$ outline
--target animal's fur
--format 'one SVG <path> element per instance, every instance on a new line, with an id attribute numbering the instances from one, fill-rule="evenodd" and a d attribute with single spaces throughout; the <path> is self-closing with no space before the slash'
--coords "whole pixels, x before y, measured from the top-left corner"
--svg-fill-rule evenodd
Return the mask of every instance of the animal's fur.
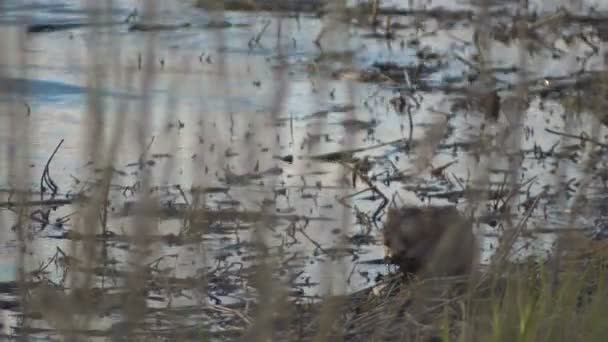
<path id="1" fill-rule="evenodd" d="M 387 222 L 384 231 L 384 241 L 389 253 L 388 257 L 391 262 L 400 266 L 401 271 L 405 274 L 415 274 L 421 276 L 452 276 L 470 274 L 478 259 L 478 246 L 472 230 L 472 222 L 466 219 L 453 207 L 404 207 L 397 209 L 389 209 Z"/>

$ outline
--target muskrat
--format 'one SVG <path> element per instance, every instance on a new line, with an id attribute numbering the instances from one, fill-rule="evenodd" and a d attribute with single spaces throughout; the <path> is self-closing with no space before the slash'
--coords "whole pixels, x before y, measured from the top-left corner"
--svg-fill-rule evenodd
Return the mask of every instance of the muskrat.
<path id="1" fill-rule="evenodd" d="M 384 230 L 384 243 L 388 250 L 387 257 L 391 263 L 399 265 L 401 271 L 406 275 L 431 276 L 456 276 L 470 274 L 478 257 L 478 246 L 472 230 L 472 222 L 464 217 L 453 207 L 403 207 L 388 209 L 388 218 Z"/>

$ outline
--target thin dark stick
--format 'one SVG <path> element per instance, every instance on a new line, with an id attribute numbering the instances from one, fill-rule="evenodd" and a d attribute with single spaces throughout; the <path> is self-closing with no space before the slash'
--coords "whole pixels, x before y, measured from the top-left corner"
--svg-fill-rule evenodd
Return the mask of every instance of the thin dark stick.
<path id="1" fill-rule="evenodd" d="M 43 171 L 42 176 L 40 182 L 40 197 L 43 201 L 44 191 L 44 183 L 51 189 L 52 193 L 51 197 L 54 197 L 56 195 L 58 188 L 50 176 L 49 170 L 50 164 L 55 155 L 64 141 L 62 138 L 59 143 L 48 160 Z"/>
<path id="2" fill-rule="evenodd" d="M 144 159 L 143 161 L 144 156 L 148 153 L 151 147 L 154 142 L 155 138 L 153 135 L 150 141 L 143 152 L 141 154 L 138 162 L 140 170 L 143 169 L 144 165 Z"/>
<path id="3" fill-rule="evenodd" d="M 608 148 L 608 145 L 600 142 L 594 139 L 581 135 L 575 135 L 562 132 L 560 132 L 547 128 L 544 130 L 550 133 L 562 136 L 580 140 L 584 142 L 590 142 L 604 148 Z"/>
<path id="4" fill-rule="evenodd" d="M 175 187 L 180 193 L 185 203 L 189 208 L 190 206 L 190 204 L 187 197 L 182 188 L 181 185 L 177 184 Z"/>
<path id="5" fill-rule="evenodd" d="M 356 174 L 368 187 L 366 191 L 370 190 L 382 198 L 383 202 L 375 211 L 371 217 L 373 222 L 376 223 L 378 216 L 383 209 L 389 204 L 389 201 L 385 194 L 379 190 L 369 179 L 367 176 L 361 174 L 358 169 L 356 169 L 345 163 L 341 162 L 340 164 L 347 168 L 352 172 Z"/>
<path id="6" fill-rule="evenodd" d="M 0 208 L 28 207 L 47 206 L 55 206 L 68 205 L 73 203 L 75 199 L 48 199 L 46 200 L 42 200 L 38 201 L 34 200 L 30 201 L 26 201 L 14 202 L 10 200 L 5 202 L 0 202 Z"/>
<path id="7" fill-rule="evenodd" d="M 408 107 L 407 110 L 409 122 L 409 135 L 407 147 L 407 152 L 411 148 L 413 136 L 413 120 L 411 110 L 412 109 Z"/>
<path id="8" fill-rule="evenodd" d="M 323 248 L 318 242 L 313 239 L 301 228 L 302 229 L 298 229 L 299 234 L 300 233 L 308 240 L 319 250 L 324 254 L 329 255 L 328 251 Z"/>

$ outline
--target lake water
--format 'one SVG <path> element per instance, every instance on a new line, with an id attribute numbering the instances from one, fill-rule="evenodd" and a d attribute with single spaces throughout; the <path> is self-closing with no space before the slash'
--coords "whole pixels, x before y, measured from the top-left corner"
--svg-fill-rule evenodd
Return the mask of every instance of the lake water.
<path id="1" fill-rule="evenodd" d="M 577 72 L 593 73 L 604 69 L 606 48 L 594 25 L 583 22 L 541 26 L 546 43 L 525 57 L 527 80 L 535 80 L 526 109 L 504 103 L 499 121 L 485 126 L 493 152 L 482 153 L 466 144 L 477 140 L 484 116 L 477 110 L 454 105 L 467 96 L 463 90 L 479 91 L 488 87 L 469 79 L 474 72 L 474 24 L 469 20 L 403 15 L 391 15 L 393 40 L 373 34 L 372 28 L 352 22 L 341 26 L 326 16 L 261 12 L 209 13 L 185 1 L 163 1 L 152 16 L 143 1 L 92 2 L 82 1 L 0 1 L 0 38 L 3 46 L 0 67 L 0 202 L 8 202 L 22 173 L 16 165 L 27 165 L 27 185 L 37 191 L 47 161 L 59 143 L 63 141 L 48 170 L 62 198 L 89 190 L 100 174 L 113 142 L 117 140 L 107 226 L 114 235 L 102 241 L 108 269 L 128 270 L 133 249 L 127 237 L 143 232 L 133 225 L 134 214 L 124 210 L 141 195 L 131 191 L 143 174 L 150 173 L 151 196 L 165 207 L 179 208 L 194 201 L 191 187 L 227 189 L 198 196 L 206 211 L 228 210 L 230 217 L 191 225 L 186 240 L 173 244 L 161 239 L 184 231 L 187 222 L 173 215 L 151 219 L 144 232 L 160 239 L 150 245 L 145 259 L 170 273 L 171 279 L 198 279 L 206 271 L 223 269 L 235 285 L 230 291 L 218 286 L 216 296 L 228 304 L 253 300 L 249 279 L 233 269 L 254 267 L 259 253 L 250 243 L 260 236 L 277 266 L 276 279 L 288 279 L 301 296 L 350 292 L 373 285 L 377 276 L 388 273 L 391 268 L 378 262 L 384 255 L 381 242 L 382 215 L 376 225 L 365 224 L 382 201 L 360 192 L 368 187 L 360 180 L 354 188 L 348 167 L 310 157 L 359 148 L 354 156 L 374 161 L 368 175 L 375 175 L 375 186 L 398 204 L 449 204 L 448 198 L 457 199 L 461 210 L 472 204 L 459 196 L 464 187 L 475 190 L 473 181 L 487 173 L 497 191 L 515 157 L 523 157 L 516 177 L 524 190 L 515 195 L 514 223 L 524 218 L 524 204 L 539 199 L 517 246 L 522 255 L 549 251 L 557 230 L 565 228 L 591 228 L 603 217 L 601 169 L 606 157 L 596 159 L 592 173 L 585 167 L 586 150 L 577 147 L 580 139 L 567 139 L 544 129 L 573 134 L 592 131 L 601 142 L 606 132 L 597 117 L 586 111 L 575 113 L 562 96 L 539 97 L 538 92 L 570 78 Z M 74 245 L 66 233 L 87 231 L 78 221 L 84 206 L 71 203 L 50 212 L 49 223 L 62 219 L 62 224 L 43 225 L 35 220 L 28 222 L 26 268 L 31 271 L 48 262 L 59 250 L 69 252 Z M 517 41 L 506 43 L 491 39 L 488 60 L 503 100 L 516 97 L 517 67 L 522 59 Z M 19 242 L 13 228 L 17 218 L 14 208 L 1 207 L 0 282 L 14 281 Z M 567 5 L 572 13 L 603 13 L 608 7 L 603 1 L 582 1 L 578 8 L 567 1 L 529 1 L 540 17 L 549 17 L 558 6 Z M 496 246 L 502 221 L 476 224 L 485 264 Z M 412 1 L 404 9 L 477 11 L 475 5 L 447 1 Z M 363 83 L 361 73 L 388 64 L 411 67 L 408 76 L 397 74 Z M 582 191 L 590 199 L 583 213 L 569 220 L 575 192 Z M 400 87 L 412 111 L 412 137 L 409 131 L 409 116 L 391 104 Z M 191 305 L 198 290 L 188 287 L 189 296 L 174 299 L 173 305 Z M 130 30 L 132 23 L 162 24 L 162 30 Z M 49 267 L 47 277 L 59 283 L 65 273 L 59 268 Z M 476 217 L 492 216 L 491 201 L 481 203 Z M 494 9 L 512 13 L 515 7 L 510 1 L 498 1 Z M 513 23 L 507 16 L 497 17 L 495 28 Z M 452 162 L 440 178 L 430 170 Z M 51 25 L 49 32 L 26 33 L 39 25 Z M 277 220 L 259 220 L 246 213 L 273 215 Z M 16 315 L 9 310 L 5 326 L 14 326 Z M 440 134 L 438 140 L 424 143 L 434 128 Z M 148 307 L 165 305 L 166 297 L 157 302 L 148 299 Z M 323 28 L 330 28 L 317 45 L 314 41 Z M 142 146 L 146 153 L 145 167 L 139 168 Z M 409 176 L 388 182 L 399 170 Z M 580 181 L 591 175 L 589 184 L 579 189 Z M 407 152 L 402 148 L 407 141 L 416 142 Z M 99 323 L 102 330 L 117 317 Z M 540 156 L 536 151 L 564 152 Z M 137 9 L 135 21 L 124 22 Z M 293 164 L 279 159 L 293 155 Z M 74 25 L 57 31 L 57 25 Z M 422 70 L 419 80 L 412 70 Z"/>

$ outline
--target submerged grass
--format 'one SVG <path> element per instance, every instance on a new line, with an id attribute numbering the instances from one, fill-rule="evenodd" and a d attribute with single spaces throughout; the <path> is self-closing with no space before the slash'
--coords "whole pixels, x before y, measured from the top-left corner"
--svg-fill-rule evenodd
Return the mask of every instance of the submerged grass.
<path id="1" fill-rule="evenodd" d="M 2 157 L 11 163 L 2 169 L 10 194 L 0 209 L 12 212 L 15 220 L 0 218 L 4 231 L 14 230 L 17 243 L 16 280 L 2 285 L 2 293 L 11 299 L 0 302 L 13 319 L 3 322 L 5 337 L 26 341 L 44 334 L 72 341 L 95 339 L 141 341 L 160 340 L 339 341 L 606 341 L 608 328 L 603 321 L 608 313 L 606 261 L 608 242 L 563 234 L 549 257 L 516 262 L 511 257 L 531 215 L 549 195 L 546 188 L 533 197 L 523 178 L 526 152 L 522 146 L 524 112 L 512 113 L 507 124 L 492 123 L 512 135 L 505 137 L 483 131 L 468 151 L 478 159 L 468 180 L 457 177 L 435 164 L 440 149 L 465 153 L 443 143 L 451 134 L 451 121 L 458 112 L 442 115 L 419 140 L 414 140 L 412 113 L 420 109 L 421 91 L 450 96 L 450 91 L 419 79 L 410 80 L 408 69 L 387 63 L 400 79 L 382 74 L 377 84 L 399 86 L 395 115 L 408 116 L 409 130 L 400 140 L 372 146 L 394 148 L 384 156 L 367 158 L 371 148 L 357 148 L 355 134 L 346 132 L 339 151 L 324 152 L 309 160 L 339 165 L 337 179 L 349 186 L 339 186 L 333 205 L 344 205 L 331 220 L 310 211 L 307 215 L 281 213 L 277 202 L 297 193 L 318 205 L 318 192 L 330 191 L 319 179 L 313 185 L 297 172 L 302 184 L 286 186 L 282 168 L 259 167 L 267 151 L 277 163 L 298 161 L 293 118 L 284 119 L 292 89 L 288 64 L 272 68 L 270 109 L 258 117 L 233 118 L 231 96 L 245 83 L 227 61 L 200 54 L 199 62 L 221 75 L 223 84 L 211 84 L 202 77 L 199 90 L 197 141 L 190 185 L 170 177 L 187 167 L 170 159 L 181 149 L 182 129 L 193 122 L 182 123 L 176 98 L 183 89 L 177 74 L 169 83 L 171 94 L 160 120 L 167 134 L 160 150 L 169 161 L 158 177 L 155 173 L 153 122 L 155 83 L 172 61 L 157 54 L 158 34 L 152 31 L 141 36 L 145 41 L 135 62 L 124 68 L 121 46 L 91 46 L 85 65 L 88 100 L 82 130 L 82 160 L 93 165 L 76 183 L 85 200 L 72 204 L 75 211 L 56 218 L 57 197 L 68 194 L 28 185 L 39 183 L 29 172 L 37 128 L 12 104 L 7 113 L 6 147 Z M 500 223 L 496 229 L 500 237 L 494 258 L 471 276 L 423 279 L 387 274 L 373 286 L 344 295 L 355 268 L 348 272 L 344 255 L 356 261 L 361 257 L 351 241 L 374 241 L 389 196 L 381 192 L 394 182 L 420 187 L 417 177 L 430 169 L 431 182 L 455 191 L 467 203 L 467 214 L 476 215 L 487 206 Z M 596 175 L 605 146 L 595 128 L 591 136 L 563 133 L 564 158 L 559 159 L 555 150 L 532 153 L 556 158 L 556 162 L 585 157 L 584 179 L 571 205 L 565 204 L 571 182 L 561 180 L 564 166 L 556 165 L 553 195 L 561 210 L 572 208 L 570 225 L 584 213 L 587 189 Z M 386 33 L 373 39 L 393 40 L 400 26 L 390 24 L 393 17 L 413 17 L 412 26 L 417 35 L 425 19 L 469 20 L 473 13 L 434 11 L 401 11 L 382 7 L 382 1 L 357 6 L 357 25 Z M 482 0 L 472 44 L 478 50 L 470 78 L 480 78 L 495 100 L 484 121 L 497 120 L 498 79 L 489 59 L 492 25 L 489 3 Z M 345 0 L 332 6 L 337 13 L 323 13 L 323 27 L 315 42 L 324 58 L 347 47 L 351 18 L 344 14 Z M 273 42 L 278 61 L 288 60 L 285 41 L 297 45 L 286 19 L 280 16 L 253 35 L 249 48 Z M 137 88 L 145 95 L 134 110 L 126 101 L 117 101 L 116 108 L 107 108 L 95 90 L 110 79 L 124 89 Z M 42 266 L 26 268 L 36 259 L 38 232 L 50 226 L 59 229 L 67 241 Z M 3 48 L 2 65 L 18 65 L 18 76 L 26 76 L 25 44 L 32 39 L 21 32 L 0 34 L 4 47 L 17 38 L 15 53 Z M 520 65 L 524 66 L 531 41 L 538 38 L 522 26 L 543 27 L 532 15 L 512 16 L 511 39 L 521 41 Z M 367 212 L 345 201 L 358 178 L 380 205 Z M 272 7 L 272 1 L 234 1 L 231 9 L 300 12 L 294 0 Z M 327 75 L 309 74 L 317 105 L 336 95 Z M 334 246 L 305 232 L 311 221 L 320 221 L 343 238 Z M 127 173 L 118 166 L 122 146 L 136 148 L 138 159 L 130 165 L 133 184 L 119 183 Z M 313 296 L 302 289 L 313 287 L 299 264 L 331 260 L 317 267 L 322 282 Z M 491 198 L 492 168 L 506 158 L 508 166 L 496 198 Z M 301 260 L 299 255 L 286 253 L 302 234 L 313 249 L 314 258 Z M 523 67 L 519 72 L 515 96 L 529 101 L 530 83 Z M 345 79 L 346 116 L 355 121 L 353 82 Z M 90 22 L 110 22 L 112 1 L 106 1 L 104 11 L 90 8 Z M 219 88 L 225 99 L 223 116 L 207 116 L 214 111 L 206 100 L 215 97 Z M 141 15 L 151 22 L 159 21 L 159 1 L 147 1 Z M 327 120 L 307 130 L 306 136 L 333 138 L 323 133 Z M 136 209 L 129 222 L 111 221 L 109 215 Z M 242 158 L 235 158 L 230 145 L 241 138 L 246 142 Z M 413 173 L 397 169 L 395 154 L 412 162 Z M 230 42 L 228 33 L 219 28 L 213 35 L 218 43 Z M 195 5 L 217 9 L 223 2 L 198 0 Z M 163 224 L 173 219 L 179 227 L 175 232 L 164 232 Z M 316 12 L 321 4 L 316 0 L 304 7 L 306 12 Z M 340 53 L 339 64 L 355 64 L 348 54 Z M 272 192 L 272 200 L 241 189 Z M 288 145 L 295 155 L 281 156 L 281 144 Z M 377 165 L 389 165 L 372 177 L 367 174 Z M 187 275 L 187 262 L 203 265 Z M 219 10 L 209 14 L 223 22 L 226 14 Z M 356 224 L 366 234 L 353 234 L 350 228 Z M 287 121 L 291 126 L 287 135 L 279 126 Z M 254 209 L 244 207 L 247 199 L 259 206 Z M 559 89 L 580 91 L 574 83 Z M 117 197 L 128 198 L 121 211 Z M 434 54 L 419 48 L 419 57 Z M 248 139 L 257 134 L 260 147 Z M 235 132 L 235 126 L 246 127 L 246 132 Z M 418 37 L 406 43 L 417 47 Z M 467 94 L 468 82 L 458 91 Z M 91 34 L 105 36 L 97 27 Z M 223 248 L 213 250 L 210 240 Z M 423 70 L 425 56 L 416 69 Z M 362 129 L 373 133 L 373 124 Z M 250 170 L 241 175 L 232 169 Z M 186 262 L 179 257 L 194 254 Z M 329 111 L 315 114 L 327 118 Z M 252 87 L 263 87 L 256 79 Z M 227 180 L 238 180 L 238 187 Z"/>

